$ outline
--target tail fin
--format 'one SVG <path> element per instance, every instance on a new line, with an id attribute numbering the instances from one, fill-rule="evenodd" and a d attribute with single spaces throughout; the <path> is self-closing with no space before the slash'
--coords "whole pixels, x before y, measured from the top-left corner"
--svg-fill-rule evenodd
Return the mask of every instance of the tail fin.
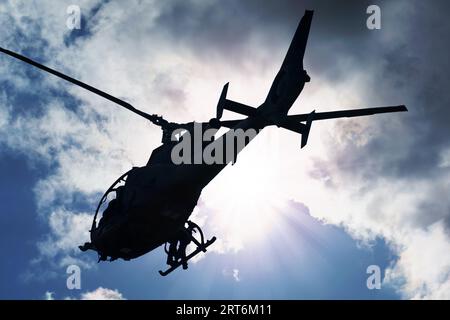
<path id="1" fill-rule="evenodd" d="M 254 115 L 256 112 L 256 108 L 227 99 L 226 97 L 229 85 L 227 82 L 224 86 L 218 102 L 216 114 L 217 119 L 220 119 L 222 117 L 224 109 L 227 110 L 238 113 L 243 115 L 250 116 Z"/>
<path id="2" fill-rule="evenodd" d="M 226 97 L 228 89 L 229 83 L 229 82 L 224 85 L 224 86 L 221 94 L 217 105 L 216 118 L 219 119 L 222 117 L 224 108 L 226 101 Z"/>
<path id="3" fill-rule="evenodd" d="M 301 140 L 301 147 L 302 149 L 305 145 L 306 146 L 310 131 L 312 122 L 314 119 L 315 114 L 315 110 L 309 114 L 306 122 L 306 126 L 304 132 L 302 133 Z"/>

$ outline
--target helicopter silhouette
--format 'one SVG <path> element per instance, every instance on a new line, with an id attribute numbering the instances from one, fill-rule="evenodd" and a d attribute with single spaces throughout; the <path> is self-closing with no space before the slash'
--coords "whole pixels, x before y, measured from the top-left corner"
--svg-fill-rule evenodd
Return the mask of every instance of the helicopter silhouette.
<path id="1" fill-rule="evenodd" d="M 153 151 L 146 165 L 142 167 L 134 167 L 122 175 L 107 189 L 96 208 L 90 232 L 90 241 L 79 247 L 82 251 L 93 250 L 98 253 L 99 261 L 119 259 L 130 260 L 141 256 L 163 245 L 167 255 L 168 270 L 159 272 L 163 277 L 181 266 L 187 270 L 189 260 L 201 252 L 206 252 L 207 248 L 215 241 L 216 237 L 206 240 L 200 227 L 189 219 L 205 186 L 231 162 L 235 162 L 237 155 L 252 139 L 245 139 L 244 144 L 238 148 L 234 148 L 232 158 L 225 152 L 223 162 L 210 164 L 174 163 L 171 157 L 172 149 L 179 143 L 184 134 L 178 139 L 173 139 L 173 133 L 178 129 L 191 134 L 196 124 L 200 125 L 203 130 L 218 130 L 223 127 L 231 129 L 216 139 L 202 142 L 200 152 L 208 148 L 225 144 L 227 140 L 235 138 L 231 134 L 237 130 L 255 129 L 259 131 L 268 126 L 276 125 L 301 135 L 301 149 L 306 145 L 313 121 L 346 117 L 366 116 L 375 114 L 407 111 L 405 105 L 324 112 L 312 112 L 307 114 L 287 115 L 289 111 L 310 78 L 303 66 L 303 59 L 313 15 L 313 11 L 307 10 L 300 21 L 283 62 L 272 84 L 265 101 L 256 108 L 227 99 L 228 82 L 223 88 L 217 107 L 216 117 L 207 122 L 199 123 L 191 122 L 182 124 L 170 122 L 159 116 L 145 113 L 126 102 L 14 52 L 1 48 L 0 51 L 4 53 L 79 86 L 111 101 L 141 116 L 162 129 L 162 144 Z M 224 109 L 246 116 L 246 118 L 237 120 L 221 120 Z M 192 242 L 197 249 L 187 255 L 186 248 Z M 190 157 L 196 157 L 195 151 Z M 102 216 L 97 224 L 100 212 Z"/>

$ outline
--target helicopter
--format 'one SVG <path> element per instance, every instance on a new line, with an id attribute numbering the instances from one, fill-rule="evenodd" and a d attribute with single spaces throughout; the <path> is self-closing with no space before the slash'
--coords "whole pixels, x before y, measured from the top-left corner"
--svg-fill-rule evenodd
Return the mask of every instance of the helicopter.
<path id="1" fill-rule="evenodd" d="M 166 253 L 168 270 L 158 272 L 164 277 L 179 267 L 188 268 L 188 261 L 201 252 L 206 252 L 208 247 L 214 243 L 216 236 L 206 240 L 201 228 L 189 219 L 204 188 L 230 163 L 236 162 L 236 157 L 250 142 L 252 138 L 246 139 L 240 146 L 227 149 L 222 156 L 224 161 L 212 163 L 174 163 L 172 153 L 174 147 L 181 143 L 182 138 L 191 133 L 199 126 L 201 130 L 212 130 L 216 132 L 221 128 L 229 128 L 227 132 L 217 138 L 212 137 L 209 141 L 202 141 L 199 149 L 188 156 L 193 159 L 208 148 L 210 150 L 235 140 L 234 132 L 254 129 L 256 134 L 266 127 L 274 125 L 301 134 L 301 148 L 306 146 L 313 121 L 349 117 L 367 116 L 376 114 L 408 111 L 405 105 L 323 112 L 311 112 L 306 114 L 288 115 L 290 109 L 307 83 L 311 80 L 303 65 L 303 59 L 313 16 L 313 10 L 306 10 L 299 23 L 280 69 L 276 75 L 264 102 L 258 108 L 227 99 L 228 83 L 224 85 L 217 105 L 216 116 L 207 122 L 172 123 L 155 114 L 149 114 L 134 107 L 130 104 L 109 94 L 39 63 L 15 52 L 0 48 L 1 52 L 72 83 L 111 101 L 148 120 L 162 129 L 162 144 L 153 150 L 146 165 L 141 167 L 134 167 L 122 175 L 109 187 L 101 198 L 97 206 L 90 231 L 90 241 L 78 247 L 83 251 L 93 250 L 98 253 L 99 261 L 122 259 L 126 260 L 135 259 L 163 245 Z M 221 120 L 224 109 L 245 116 L 245 118 L 236 120 Z M 187 246 L 193 242 L 195 250 L 187 254 Z M 175 131 L 180 133 L 178 138 L 174 137 Z"/>

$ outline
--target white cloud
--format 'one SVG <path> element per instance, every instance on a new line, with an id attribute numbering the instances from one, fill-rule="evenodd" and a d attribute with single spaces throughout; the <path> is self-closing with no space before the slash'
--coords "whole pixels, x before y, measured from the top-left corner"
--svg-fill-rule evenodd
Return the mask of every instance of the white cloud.
<path id="1" fill-rule="evenodd" d="M 126 300 L 120 292 L 116 289 L 111 289 L 99 287 L 92 291 L 88 291 L 81 294 L 79 299 L 82 300 Z M 47 291 L 44 296 L 45 300 L 55 300 L 54 292 Z M 72 297 L 65 297 L 64 300 L 75 300 L 78 298 Z"/>
<path id="2" fill-rule="evenodd" d="M 43 244 L 41 247 L 42 252 L 49 256 L 53 256 L 60 251 L 68 252 L 75 249 L 73 245 L 77 243 L 82 244 L 82 240 L 89 241 L 89 231 L 92 221 L 91 214 L 70 212 L 60 208 L 51 213 L 49 219 L 49 225 L 51 229 L 53 237 L 49 242 L 48 245 Z"/>
<path id="3" fill-rule="evenodd" d="M 101 287 L 100 287 L 90 292 L 86 292 L 81 295 L 81 300 L 125 300 L 125 299 L 122 294 L 117 290 L 113 290 Z"/>
<path id="4" fill-rule="evenodd" d="M 50 231 L 45 240 L 40 241 L 37 245 L 40 255 L 37 259 L 34 259 L 33 264 L 37 264 L 41 262 L 50 263 L 50 267 L 59 268 L 63 268 L 75 264 L 84 269 L 88 269 L 95 266 L 95 262 L 84 258 L 86 257 L 79 254 L 78 245 L 81 245 L 90 240 L 89 233 L 92 221 L 92 214 L 71 212 L 57 206 L 49 215 L 48 220 Z M 43 271 L 39 270 L 40 273 Z M 40 274 L 41 277 L 44 275 Z"/>
<path id="5" fill-rule="evenodd" d="M 408 243 L 400 251 L 400 255 L 399 259 L 386 273 L 385 283 L 390 284 L 398 284 L 401 292 L 406 298 L 419 299 L 450 299 L 450 242 L 442 223 L 435 223 L 425 230 L 418 230 L 414 233 L 408 235 Z"/>
<path id="6" fill-rule="evenodd" d="M 54 300 L 54 292 L 50 292 L 49 291 L 45 292 L 45 300 Z"/>

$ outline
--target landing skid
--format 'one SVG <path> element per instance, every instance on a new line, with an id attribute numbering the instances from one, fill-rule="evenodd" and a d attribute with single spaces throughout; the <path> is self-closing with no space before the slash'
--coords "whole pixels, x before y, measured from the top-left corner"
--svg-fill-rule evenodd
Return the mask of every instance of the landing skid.
<path id="1" fill-rule="evenodd" d="M 185 255 L 180 258 L 178 258 L 174 261 L 169 264 L 171 267 L 164 271 L 159 270 L 160 276 L 165 276 L 175 270 L 182 265 L 185 270 L 187 267 L 187 262 L 201 252 L 206 252 L 208 247 L 216 241 L 216 237 L 213 237 L 209 240 L 205 242 L 203 233 L 198 225 L 188 220 L 188 228 L 183 228 L 185 229 L 181 231 L 188 237 L 188 239 L 194 243 L 198 247 L 193 252 L 186 256 Z M 192 232 L 196 232 L 198 229 L 200 236 L 200 241 L 195 238 L 192 234 Z M 169 251 L 165 248 L 166 253 L 168 254 L 170 260 L 170 255 Z M 179 254 L 179 252 L 176 253 Z"/>
<path id="2" fill-rule="evenodd" d="M 183 264 L 183 262 L 186 262 L 201 252 L 207 252 L 206 248 L 216 241 L 216 237 L 213 237 L 205 243 L 203 247 L 197 247 L 197 249 L 186 257 L 186 259 L 178 262 L 176 263 L 168 269 L 164 271 L 159 270 L 159 272 L 161 276 L 165 276 L 175 270 Z"/>

